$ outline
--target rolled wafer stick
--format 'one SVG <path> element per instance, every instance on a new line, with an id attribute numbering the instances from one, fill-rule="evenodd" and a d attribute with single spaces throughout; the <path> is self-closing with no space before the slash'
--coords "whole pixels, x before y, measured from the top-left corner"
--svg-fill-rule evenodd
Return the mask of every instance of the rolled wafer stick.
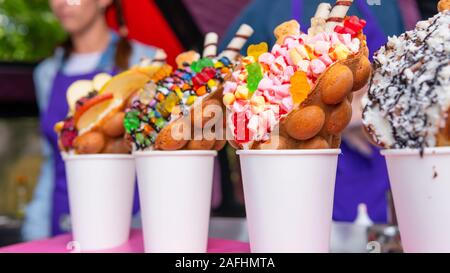
<path id="1" fill-rule="evenodd" d="M 336 26 L 341 25 L 342 25 L 343 22 L 346 16 L 348 11 L 353 3 L 353 0 L 341 1 L 343 0 L 337 0 L 335 5 L 331 11 L 327 20 L 327 23 L 326 28 L 328 32 L 333 32 Z"/>
<path id="2" fill-rule="evenodd" d="M 167 55 L 164 50 L 160 49 L 159 48 L 156 52 L 154 57 L 151 63 L 153 65 L 163 65 L 165 64 L 167 59 Z"/>
<path id="3" fill-rule="evenodd" d="M 328 19 L 329 16 L 331 12 L 332 6 L 328 3 L 323 3 L 319 4 L 316 12 L 314 18 L 319 18 Z"/>
<path id="4" fill-rule="evenodd" d="M 311 26 L 308 32 L 311 35 L 315 35 L 326 30 L 325 28 L 326 24 L 326 20 L 327 20 L 331 11 L 332 7 L 329 3 L 320 3 L 318 7 L 314 17 L 311 20 Z"/>
<path id="5" fill-rule="evenodd" d="M 208 58 L 213 58 L 217 56 L 217 52 L 218 38 L 219 38 L 217 34 L 213 32 L 209 32 L 205 37 L 203 55 L 203 57 Z"/>
<path id="6" fill-rule="evenodd" d="M 252 27 L 246 24 L 242 24 L 244 25 L 241 25 L 234 37 L 228 45 L 226 49 L 220 54 L 220 57 L 226 57 L 232 61 L 234 61 L 238 55 L 240 51 L 254 31 Z"/>

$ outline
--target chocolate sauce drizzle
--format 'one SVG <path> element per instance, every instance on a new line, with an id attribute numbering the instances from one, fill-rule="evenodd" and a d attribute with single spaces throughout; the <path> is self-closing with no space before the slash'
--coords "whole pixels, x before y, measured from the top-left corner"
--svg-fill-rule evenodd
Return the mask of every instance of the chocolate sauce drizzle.
<path id="1" fill-rule="evenodd" d="M 375 140 L 381 145 L 388 146 L 380 140 L 382 138 L 370 123 L 368 112 L 375 109 L 379 111 L 389 123 L 395 143 L 388 148 L 400 149 L 405 148 L 414 148 L 423 149 L 432 145 L 439 126 L 435 119 L 431 118 L 430 111 L 437 106 L 441 106 L 438 92 L 443 90 L 442 88 L 449 85 L 449 78 L 442 75 L 442 70 L 450 65 L 450 51 L 446 50 L 446 43 L 450 43 L 448 34 L 442 41 L 437 42 L 436 35 L 442 37 L 443 26 L 449 25 L 450 12 L 438 14 L 429 21 L 429 25 L 426 29 L 422 29 L 418 26 L 416 30 L 405 33 L 378 51 L 374 58 L 374 74 L 371 80 L 368 96 L 368 102 L 365 106 L 363 116 L 364 122 L 371 132 Z M 420 38 L 424 33 L 428 34 L 424 38 Z"/>

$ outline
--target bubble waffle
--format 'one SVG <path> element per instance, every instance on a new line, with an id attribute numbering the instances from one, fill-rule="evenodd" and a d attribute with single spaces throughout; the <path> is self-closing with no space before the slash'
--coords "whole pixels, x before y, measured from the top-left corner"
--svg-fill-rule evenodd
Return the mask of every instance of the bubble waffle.
<path id="1" fill-rule="evenodd" d="M 221 102 L 223 81 L 231 72 L 236 56 L 253 31 L 248 25 L 242 25 L 226 50 L 217 57 L 217 34 L 209 33 L 205 38 L 203 58 L 197 52 L 191 51 L 179 55 L 176 60 L 178 67 L 175 71 L 166 70 L 159 78 L 153 79 L 147 85 L 140 94 L 140 98 L 134 102 L 127 112 L 124 122 L 129 143 L 137 150 L 221 150 L 226 143 L 222 132 L 224 125 L 224 107 Z M 211 133 L 206 135 L 205 130 Z"/>
<path id="2" fill-rule="evenodd" d="M 352 93 L 364 87 L 370 78 L 371 70 L 365 36 L 362 32 L 366 22 L 356 17 L 345 17 L 348 7 L 344 9 L 339 5 L 342 1 L 338 1 L 337 5 L 330 11 L 329 5 L 320 5 L 308 34 L 300 33 L 298 22 L 292 21 L 284 23 L 275 29 L 277 43 L 270 52 L 260 55 L 258 59 L 251 57 L 244 58 L 233 74 L 232 79 L 225 85 L 224 102 L 228 110 L 227 126 L 234 139 L 230 144 L 240 149 L 318 149 L 339 148 L 342 132 L 350 122 L 352 114 L 351 102 L 353 98 Z M 250 72 L 246 67 L 259 63 L 264 76 L 259 82 L 257 90 L 249 90 L 251 95 L 245 96 L 249 84 Z M 342 17 L 342 21 L 333 20 L 334 32 L 319 32 L 330 26 L 326 18 L 330 14 Z"/>
<path id="3" fill-rule="evenodd" d="M 450 21 L 450 11 L 443 8 L 446 1 L 441 1 L 442 12 L 426 21 L 422 21 L 418 23 L 415 30 L 409 31 L 398 37 L 390 38 L 388 44 L 377 52 L 374 58 L 375 68 L 372 83 L 368 94 L 363 100 L 363 121 L 369 134 L 375 143 L 383 147 L 396 149 L 409 148 L 423 149 L 427 147 L 444 146 L 450 146 L 450 135 L 449 128 L 450 118 L 449 114 L 450 104 L 450 37 L 449 33 Z"/>
<path id="4" fill-rule="evenodd" d="M 69 88 L 67 92 L 67 98 L 70 110 L 67 117 L 64 121 L 60 122 L 55 125 L 55 130 L 58 135 L 58 139 L 60 150 L 64 152 L 79 154 L 97 154 L 101 153 L 114 154 L 126 154 L 131 152 L 131 148 L 124 138 L 125 133 L 123 122 L 125 114 L 124 109 L 131 103 L 132 98 L 145 83 L 150 79 L 163 63 L 166 55 L 161 51 L 155 56 L 159 57 L 151 61 L 152 60 L 143 59 L 140 65 L 133 68 L 114 77 L 104 73 L 97 75 L 92 81 L 86 80 L 74 82 Z"/>

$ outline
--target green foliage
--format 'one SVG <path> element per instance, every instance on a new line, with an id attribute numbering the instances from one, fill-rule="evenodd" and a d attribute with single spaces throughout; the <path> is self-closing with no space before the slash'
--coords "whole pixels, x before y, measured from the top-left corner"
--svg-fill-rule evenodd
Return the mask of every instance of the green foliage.
<path id="1" fill-rule="evenodd" d="M 51 54 L 55 46 L 65 39 L 65 34 L 50 9 L 48 4 L 48 0 L 0 0 L 0 61 L 17 61 L 34 62 L 43 59 Z"/>

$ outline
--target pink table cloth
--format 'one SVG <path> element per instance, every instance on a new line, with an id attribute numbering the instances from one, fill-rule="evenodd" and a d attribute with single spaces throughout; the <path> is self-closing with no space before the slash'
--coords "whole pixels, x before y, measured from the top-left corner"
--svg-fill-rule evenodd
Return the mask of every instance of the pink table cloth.
<path id="1" fill-rule="evenodd" d="M 72 240 L 72 235 L 62 235 L 51 239 L 23 243 L 3 248 L 0 248 L 0 253 L 68 253 L 73 252 L 69 244 Z M 246 253 L 250 252 L 249 244 L 242 242 L 218 239 L 210 239 L 208 243 L 208 253 Z M 128 242 L 120 247 L 104 251 L 100 253 L 143 253 L 144 251 L 142 234 L 141 230 L 132 230 L 130 234 L 130 238 Z"/>

